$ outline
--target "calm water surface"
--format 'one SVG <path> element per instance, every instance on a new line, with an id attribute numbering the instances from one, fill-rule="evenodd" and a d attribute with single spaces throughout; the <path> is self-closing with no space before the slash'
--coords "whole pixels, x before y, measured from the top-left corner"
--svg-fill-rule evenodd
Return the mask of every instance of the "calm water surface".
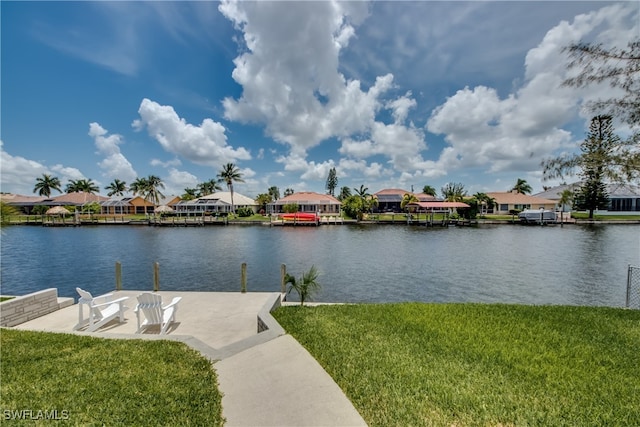
<path id="1" fill-rule="evenodd" d="M 193 228 L 158 228 L 142 226 L 86 226 L 75 228 L 48 228 L 33 226 L 3 227 L 1 238 L 1 285 L 3 294 L 23 294 L 50 287 L 58 288 L 60 296 L 76 296 L 75 287 L 79 286 L 95 293 L 107 292 L 115 288 L 115 261 L 122 263 L 124 289 L 153 289 L 153 262 L 160 262 L 160 285 L 162 290 L 208 291 L 236 291 L 240 289 L 240 265 L 248 263 L 248 291 L 279 291 L 280 264 L 285 263 L 289 272 L 297 276 L 314 265 L 319 269 L 322 291 L 315 300 L 338 302 L 380 302 L 403 301 L 448 302 L 483 302 L 623 306 L 625 301 L 627 265 L 640 265 L 640 226 L 630 225 L 524 227 L 516 225 L 438 228 L 368 225 L 344 226 L 299 227 L 237 226 Z"/>

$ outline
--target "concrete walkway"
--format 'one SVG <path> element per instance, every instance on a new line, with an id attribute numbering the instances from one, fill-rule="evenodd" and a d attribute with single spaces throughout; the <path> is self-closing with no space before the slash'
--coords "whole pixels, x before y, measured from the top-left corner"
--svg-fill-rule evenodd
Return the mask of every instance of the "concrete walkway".
<path id="1" fill-rule="evenodd" d="M 278 293 L 158 292 L 168 304 L 174 296 L 181 296 L 176 322 L 167 335 L 146 334 L 136 335 L 137 323 L 133 311 L 139 291 L 114 291 L 114 298 L 129 296 L 125 323 L 112 322 L 96 333 L 73 332 L 72 328 L 78 322 L 78 304 L 73 305 L 14 327 L 20 329 L 83 334 L 108 338 L 141 339 L 168 339 L 181 341 L 196 349 L 213 361 L 219 380 L 219 387 L 223 394 L 222 404 L 227 426 L 362 426 L 367 425 L 339 387 L 310 354 L 294 339 L 285 333 L 268 312 L 281 301 Z"/>

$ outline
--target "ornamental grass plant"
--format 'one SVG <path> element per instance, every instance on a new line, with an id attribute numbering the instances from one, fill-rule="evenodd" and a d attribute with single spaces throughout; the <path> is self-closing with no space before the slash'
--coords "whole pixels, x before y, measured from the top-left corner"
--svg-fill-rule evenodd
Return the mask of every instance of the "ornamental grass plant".
<path id="1" fill-rule="evenodd" d="M 51 416 L 71 425 L 138 425 L 143 426 L 170 425 L 223 426 L 221 398 L 217 385 L 217 376 L 209 361 L 182 343 L 167 341 L 119 340 L 66 334 L 0 329 L 1 359 L 0 407 L 4 410 L 0 415 L 3 421 L 22 422 L 26 425 L 51 424 Z"/>
<path id="2" fill-rule="evenodd" d="M 341 387 L 370 426 L 583 426 L 592 425 L 625 426 L 640 425 L 640 311 L 595 307 L 404 303 L 376 305 L 329 305 L 313 307 L 282 307 L 275 311 L 276 318 L 286 330 L 305 346 Z"/>

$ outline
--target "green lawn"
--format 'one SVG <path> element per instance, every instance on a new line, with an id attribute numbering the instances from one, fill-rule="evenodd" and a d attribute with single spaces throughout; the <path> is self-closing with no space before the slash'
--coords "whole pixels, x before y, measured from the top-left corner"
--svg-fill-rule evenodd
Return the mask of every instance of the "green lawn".
<path id="1" fill-rule="evenodd" d="M 2 329 L 0 333 L 1 355 L 0 406 L 3 410 L 2 417 L 6 419 L 8 411 L 32 410 L 34 415 L 39 411 L 57 411 L 60 418 L 66 414 L 71 425 L 174 425 L 219 426 L 223 424 L 220 392 L 217 387 L 217 377 L 209 361 L 182 343 L 167 341 L 117 340 L 72 335 Z M 30 419 L 25 424 L 34 424 Z"/>
<path id="2" fill-rule="evenodd" d="M 282 307 L 274 314 L 285 329 L 307 348 L 342 388 L 370 426 L 478 426 L 493 425 L 566 426 L 640 426 L 640 311 L 605 308 L 463 304 L 431 304 L 408 303 L 380 305 L 341 305 L 310 307 Z"/>

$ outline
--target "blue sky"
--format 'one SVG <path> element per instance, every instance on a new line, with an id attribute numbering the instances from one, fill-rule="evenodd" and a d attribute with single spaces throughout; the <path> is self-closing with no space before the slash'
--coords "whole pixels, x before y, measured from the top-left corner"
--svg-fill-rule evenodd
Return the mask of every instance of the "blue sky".
<path id="1" fill-rule="evenodd" d="M 425 184 L 439 189 L 448 182 L 462 182 L 469 193 L 508 190 L 519 177 L 527 180 L 537 192 L 554 183 L 541 181 L 541 160 L 573 150 L 584 136 L 590 116 L 580 108 L 583 101 L 612 93 L 606 86 L 578 90 L 559 86 L 568 75 L 561 47 L 580 40 L 620 47 L 640 35 L 640 2 L 557 2 L 363 2 L 20 2 L 1 2 L 1 191 L 31 195 L 36 178 L 45 173 L 59 177 L 64 186 L 70 179 L 93 179 L 102 189 L 116 178 L 130 183 L 137 177 L 158 175 L 165 184 L 164 194 L 182 194 L 184 189 L 215 177 L 224 163 L 233 162 L 242 170 L 246 183 L 237 185 L 235 190 L 252 197 L 273 187 L 323 192 L 330 167 L 338 169 L 339 187 L 400 188 L 419 191 Z"/>

